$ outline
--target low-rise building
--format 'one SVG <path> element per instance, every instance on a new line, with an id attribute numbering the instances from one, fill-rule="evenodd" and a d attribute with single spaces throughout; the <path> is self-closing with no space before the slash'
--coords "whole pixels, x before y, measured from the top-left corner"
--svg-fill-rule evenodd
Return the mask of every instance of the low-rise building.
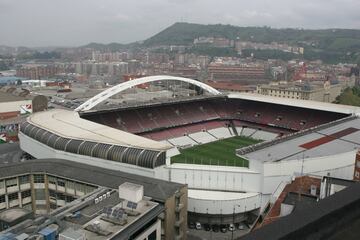
<path id="1" fill-rule="evenodd" d="M 330 81 L 320 82 L 281 82 L 269 84 L 261 85 L 257 85 L 257 93 L 270 96 L 276 97 L 296 99 L 309 100 L 325 102 L 333 102 L 341 93 L 345 88 L 355 86 L 355 79 L 350 79 L 345 81 L 336 81 L 331 83 Z"/>

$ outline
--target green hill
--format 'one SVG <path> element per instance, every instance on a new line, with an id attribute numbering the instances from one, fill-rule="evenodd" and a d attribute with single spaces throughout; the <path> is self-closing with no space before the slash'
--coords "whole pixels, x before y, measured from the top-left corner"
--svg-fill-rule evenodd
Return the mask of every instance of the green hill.
<path id="1" fill-rule="evenodd" d="M 194 39 L 202 36 L 209 37 L 223 37 L 234 40 L 268 43 L 275 42 L 304 47 L 305 49 L 304 59 L 309 60 L 315 60 L 320 59 L 328 63 L 349 62 L 355 62 L 360 55 L 360 30 L 352 29 L 323 29 L 319 30 L 297 29 L 290 28 L 278 29 L 267 27 L 241 27 L 229 25 L 216 24 L 212 25 L 206 25 L 180 22 L 172 25 L 141 43 L 121 44 L 116 43 L 104 44 L 92 43 L 85 46 L 99 50 L 119 50 L 123 49 L 148 47 L 164 45 L 191 45 Z M 264 59 L 283 54 L 275 52 L 257 50 L 256 55 Z M 203 52 L 204 49 L 193 48 L 194 51 Z M 232 51 L 225 54 L 230 56 L 234 54 Z M 290 56 L 285 56 L 283 60 L 287 60 Z"/>
<path id="2" fill-rule="evenodd" d="M 243 41 L 251 41 L 269 43 L 274 41 L 279 42 L 301 42 L 299 41 L 313 42 L 322 47 L 331 46 L 335 41 L 339 42 L 338 38 L 341 38 L 340 45 L 345 48 L 355 46 L 359 47 L 360 39 L 360 30 L 348 29 L 329 29 L 317 30 L 295 29 L 288 28 L 282 29 L 276 29 L 268 27 L 241 27 L 229 25 L 216 24 L 214 25 L 207 25 L 188 23 L 176 23 L 144 41 L 144 45 L 191 44 L 195 38 L 202 36 L 208 36 L 225 37 L 234 40 L 238 38 Z"/>
<path id="3" fill-rule="evenodd" d="M 219 24 L 213 25 L 207 25 L 188 23 L 176 23 L 144 41 L 143 45 L 147 47 L 159 45 L 188 45 L 192 44 L 194 39 L 202 36 L 209 37 L 223 37 L 234 40 L 268 43 L 275 42 L 304 47 L 305 51 L 304 59 L 309 60 L 315 60 L 320 59 L 327 63 L 335 63 L 344 62 L 355 63 L 360 54 L 360 30 L 352 29 L 323 29 L 319 30 L 297 29 L 286 28 L 284 29 L 276 29 L 268 27 L 241 27 L 229 25 L 223 25 Z M 280 53 L 275 53 L 264 50 L 257 50 L 255 56 L 261 56 L 262 59 L 271 58 L 275 55 L 284 55 Z M 288 60 L 289 56 L 285 56 L 282 60 Z"/>

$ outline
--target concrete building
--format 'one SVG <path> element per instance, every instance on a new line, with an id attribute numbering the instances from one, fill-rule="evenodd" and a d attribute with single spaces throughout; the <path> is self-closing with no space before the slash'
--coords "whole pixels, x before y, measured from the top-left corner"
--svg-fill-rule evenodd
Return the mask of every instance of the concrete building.
<path id="1" fill-rule="evenodd" d="M 35 64 L 26 64 L 28 65 L 23 65 L 16 69 L 16 76 L 18 77 L 22 77 L 30 79 L 40 79 L 45 78 L 52 77 L 59 73 L 63 72 L 63 69 L 58 66 L 52 65 L 54 64 L 49 65 Z"/>
<path id="2" fill-rule="evenodd" d="M 18 125 L 24 121 L 29 114 L 33 112 L 33 108 L 36 111 L 40 111 L 47 108 L 47 99 L 43 96 L 32 96 L 28 90 L 23 89 L 10 86 L 5 86 L 0 89 L 0 143 L 17 141 Z"/>
<path id="3" fill-rule="evenodd" d="M 19 208 L 27 209 L 38 215 L 48 214 L 58 218 L 58 220 L 70 222 L 81 228 L 84 232 L 88 239 L 110 239 L 110 237 L 94 235 L 91 225 L 96 221 L 100 221 L 100 225 L 104 228 L 111 222 L 116 225 L 112 231 L 111 237 L 115 237 L 115 234 L 126 234 L 119 230 L 126 229 L 123 224 L 118 225 L 111 219 L 104 219 L 103 212 L 104 206 L 113 209 L 123 209 L 128 216 L 127 223 L 132 233 L 142 231 L 136 239 L 146 239 L 155 229 L 157 237 L 148 239 L 186 239 L 185 233 L 187 228 L 187 216 L 186 212 L 187 204 L 187 189 L 186 185 L 167 182 L 121 172 L 58 159 L 28 160 L 24 163 L 2 164 L 0 170 L 0 209 Z M 132 235 L 128 233 L 127 237 L 117 239 L 127 239 Z M 130 207 L 129 202 L 136 203 Z M 146 225 L 151 228 L 142 228 Z M 131 227 L 131 223 L 137 224 Z"/>
<path id="4" fill-rule="evenodd" d="M 238 64 L 232 65 L 225 63 L 214 62 L 209 64 L 208 69 L 208 79 L 212 81 L 228 81 L 226 82 L 232 81 L 237 82 L 243 84 L 258 84 L 268 82 L 267 78 L 265 74 L 265 66 L 262 64 Z"/>
<path id="5" fill-rule="evenodd" d="M 349 239 L 354 240 L 359 239 L 360 235 L 359 227 L 360 207 L 360 183 L 351 183 L 338 179 L 324 179 L 332 182 L 323 185 L 332 188 L 334 186 L 341 187 L 341 190 L 320 200 L 307 201 L 307 203 L 297 204 L 292 213 L 260 228 L 241 238 L 241 240 L 251 240 L 266 239 L 275 240 L 282 239 L 286 240 L 299 239 L 327 239 L 332 240 Z"/>
<path id="6" fill-rule="evenodd" d="M 331 85 L 330 81 L 320 82 L 296 82 L 276 83 L 264 85 L 257 85 L 257 93 L 270 96 L 276 97 L 296 99 L 309 100 L 325 102 L 333 102 L 341 93 L 345 88 L 355 86 L 355 79 L 349 79 L 348 81 L 334 82 Z"/>

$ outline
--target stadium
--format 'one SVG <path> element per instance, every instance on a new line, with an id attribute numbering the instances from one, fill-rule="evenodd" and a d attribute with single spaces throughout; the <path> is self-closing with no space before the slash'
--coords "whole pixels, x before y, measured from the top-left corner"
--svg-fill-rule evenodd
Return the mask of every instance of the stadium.
<path id="1" fill-rule="evenodd" d="M 223 94 L 203 83 L 191 79 L 168 76 L 150 76 L 129 81 L 108 89 L 85 102 L 74 111 L 56 109 L 32 114 L 20 128 L 19 136 L 21 149 L 36 158 L 58 158 L 158 179 L 181 183 L 188 185 L 188 219 L 194 222 L 222 224 L 252 220 L 271 204 L 272 200 L 293 177 L 305 174 L 353 179 L 355 172 L 355 160 L 360 146 L 359 117 L 360 109 L 355 107 L 292 99 L 286 99 L 241 93 Z M 158 82 L 165 83 L 177 82 L 195 89 L 196 95 L 186 97 L 115 106 L 108 106 L 102 103 L 115 95 L 139 85 Z"/>

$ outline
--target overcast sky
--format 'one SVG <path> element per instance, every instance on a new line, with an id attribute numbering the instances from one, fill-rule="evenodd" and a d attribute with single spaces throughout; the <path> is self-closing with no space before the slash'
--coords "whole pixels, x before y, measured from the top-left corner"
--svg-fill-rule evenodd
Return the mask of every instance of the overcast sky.
<path id="1" fill-rule="evenodd" d="M 86 44 L 90 42 L 99 42 L 104 43 L 115 42 L 126 43 L 145 39 L 174 23 L 180 21 L 209 24 L 219 23 L 246 26 L 296 27 L 309 28 L 360 28 L 360 0 L 245 0 L 97 0 L 0 0 L 0 45 L 21 46 L 77 46 Z"/>

